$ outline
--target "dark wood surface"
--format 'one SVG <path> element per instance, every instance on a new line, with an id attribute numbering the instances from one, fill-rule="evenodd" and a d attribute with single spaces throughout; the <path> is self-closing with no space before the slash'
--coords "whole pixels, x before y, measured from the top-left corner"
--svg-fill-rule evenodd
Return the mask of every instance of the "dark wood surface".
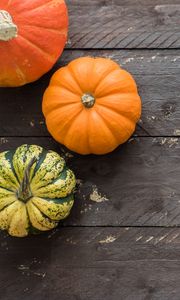
<path id="1" fill-rule="evenodd" d="M 130 49 L 135 48 L 156 48 L 163 49 L 180 48 L 180 34 L 179 30 L 180 24 L 180 4 L 179 0 L 125 0 L 93 0 L 89 1 L 79 0 L 68 0 L 68 4 L 70 16 L 70 29 L 68 45 L 69 48 L 111 48 L 115 49 L 124 48 Z"/>
<path id="2" fill-rule="evenodd" d="M 69 218 L 60 224 L 56 230 L 48 233 L 23 239 L 11 238 L 4 232 L 0 232 L 0 299 L 5 300 L 23 299 L 28 300 L 147 300 L 180 300 L 180 288 L 179 282 L 180 272 L 180 146 L 180 0 L 114 0 L 110 1 L 106 0 L 68 0 L 70 23 L 69 39 L 63 55 L 51 71 L 36 82 L 20 88 L 10 89 L 0 89 L 0 151 L 14 148 L 24 143 L 35 144 L 54 150 L 63 155 L 69 165 L 74 171 L 78 179 L 75 205 Z M 109 155 L 103 156 L 82 156 L 72 153 L 54 141 L 47 132 L 41 109 L 42 96 L 53 72 L 73 59 L 84 55 L 111 57 L 134 75 L 143 103 L 143 113 L 133 137 L 125 144 Z"/>
<path id="3" fill-rule="evenodd" d="M 179 300 L 180 286 L 179 287 L 180 265 L 180 229 L 150 228 L 87 228 L 62 228 L 56 231 L 52 234 L 25 239 L 15 239 L 1 235 L 1 247 L 0 264 L 4 271 L 1 274 L 1 300 L 22 299 L 27 299 L 50 300 L 48 299 L 63 300 L 98 300 L 103 299 L 114 300 L 149 299 Z"/>

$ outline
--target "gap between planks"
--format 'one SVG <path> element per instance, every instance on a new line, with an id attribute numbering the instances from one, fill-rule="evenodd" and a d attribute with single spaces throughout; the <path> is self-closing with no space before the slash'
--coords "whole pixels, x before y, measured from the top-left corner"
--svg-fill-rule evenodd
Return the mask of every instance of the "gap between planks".
<path id="1" fill-rule="evenodd" d="M 110 47 L 105 48 L 101 47 L 97 48 L 71 48 L 67 47 L 69 48 L 65 48 L 65 51 L 132 51 L 130 52 L 137 51 L 137 52 L 144 51 L 157 51 L 159 52 L 168 51 L 170 52 L 174 50 L 178 52 L 179 50 L 179 48 L 156 48 L 158 47 L 152 48 L 146 48 L 148 47 L 140 48 L 126 48 L 122 47 L 116 48 Z"/>

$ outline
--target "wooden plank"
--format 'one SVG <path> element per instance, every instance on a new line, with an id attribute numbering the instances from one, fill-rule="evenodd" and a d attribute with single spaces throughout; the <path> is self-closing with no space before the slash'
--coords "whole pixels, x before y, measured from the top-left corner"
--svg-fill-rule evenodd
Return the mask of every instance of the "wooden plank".
<path id="1" fill-rule="evenodd" d="M 130 49 L 133 48 L 180 48 L 180 42 L 179 21 L 180 19 L 180 5 L 179 0 L 168 1 L 150 0 L 142 1 L 132 0 L 128 1 L 118 0 L 109 1 L 103 0 L 88 1 L 80 0 L 68 0 L 67 2 L 69 10 L 70 23 L 69 34 L 69 39 L 67 47 L 72 48 L 124 48 Z"/>
<path id="2" fill-rule="evenodd" d="M 0 275 L 1 299 L 6 300 L 10 300 L 22 298 L 28 300 L 36 299 L 41 300 L 51 299 L 56 300 L 60 298 L 64 300 L 79 300 L 90 299 L 97 300 L 101 299 L 108 300 L 131 300 L 150 299 L 179 300 L 180 286 L 179 287 L 180 265 L 180 229 L 144 228 L 61 228 L 50 234 L 27 238 L 28 239 L 18 239 L 7 237 L 3 234 L 0 234 L 0 259 L 1 271 Z"/>
<path id="3" fill-rule="evenodd" d="M 78 180 L 78 186 L 75 204 L 71 215 L 64 223 L 64 225 L 99 226 L 180 226 L 180 187 L 179 183 L 180 167 L 179 162 L 180 138 L 155 138 L 143 137 L 141 138 L 134 138 L 109 155 L 101 156 L 82 156 L 67 152 L 67 151 L 50 138 L 1 138 L 0 151 L 11 149 L 24 143 L 38 144 L 46 148 L 54 150 L 63 155 L 66 159 L 69 165 L 74 171 Z"/>
<path id="4" fill-rule="evenodd" d="M 41 104 L 43 93 L 48 85 L 51 76 L 55 70 L 66 64 L 72 59 L 82 56 L 90 55 L 97 56 L 109 57 L 113 59 L 134 75 L 138 85 L 140 94 L 143 102 L 143 112 L 142 119 L 137 129 L 136 134 L 140 135 L 161 136 L 180 136 L 180 101 L 179 88 L 180 84 L 179 69 L 180 55 L 174 50 L 165 50 L 162 52 L 157 50 L 111 51 L 104 50 L 100 51 L 70 51 L 66 50 L 62 57 L 55 66 L 52 71 L 43 77 L 38 81 L 20 88 L 12 89 L 0 89 L 0 136 L 46 136 L 48 135 L 41 110 Z"/>

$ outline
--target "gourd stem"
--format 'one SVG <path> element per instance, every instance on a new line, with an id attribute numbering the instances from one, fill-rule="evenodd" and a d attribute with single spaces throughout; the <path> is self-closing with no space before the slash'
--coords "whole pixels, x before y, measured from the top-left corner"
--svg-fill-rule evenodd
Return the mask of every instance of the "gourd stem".
<path id="1" fill-rule="evenodd" d="M 14 23 L 11 16 L 8 12 L 4 10 L 0 10 L 0 42 L 3 41 L 8 41 L 16 37 L 17 37 L 17 33 L 18 31 L 17 27 Z"/>
<path id="2" fill-rule="evenodd" d="M 30 176 L 30 172 L 31 168 L 36 161 L 37 161 L 36 157 L 33 157 L 29 163 L 27 167 L 24 172 L 24 176 L 22 182 L 18 191 L 17 194 L 18 199 L 23 200 L 21 201 L 27 202 L 28 199 L 32 197 L 32 192 L 31 192 L 29 176 Z"/>
<path id="3" fill-rule="evenodd" d="M 94 106 L 95 102 L 95 98 L 92 94 L 88 93 L 84 94 L 81 98 L 81 100 L 83 104 L 86 108 L 92 108 Z"/>

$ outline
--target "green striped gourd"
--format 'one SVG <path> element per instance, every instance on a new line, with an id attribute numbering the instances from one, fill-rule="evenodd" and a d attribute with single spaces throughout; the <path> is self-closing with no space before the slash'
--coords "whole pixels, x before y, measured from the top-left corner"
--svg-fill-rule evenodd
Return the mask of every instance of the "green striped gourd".
<path id="1" fill-rule="evenodd" d="M 44 150 L 42 147 L 34 145 L 22 145 L 14 151 L 8 151 L 0 153 L 0 229 L 8 231 L 10 235 L 20 237 L 26 236 L 30 233 L 34 233 L 40 231 L 47 231 L 56 227 L 59 221 L 67 217 L 68 216 L 73 205 L 74 199 L 73 194 L 76 182 L 74 174 L 66 165 L 64 159 L 55 152 Z"/>

